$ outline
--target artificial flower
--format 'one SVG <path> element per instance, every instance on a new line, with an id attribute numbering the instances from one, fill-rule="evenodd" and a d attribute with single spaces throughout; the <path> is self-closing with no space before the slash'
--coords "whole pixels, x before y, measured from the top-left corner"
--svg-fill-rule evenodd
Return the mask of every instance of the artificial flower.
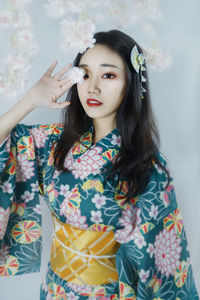
<path id="1" fill-rule="evenodd" d="M 83 68 L 73 67 L 71 68 L 70 68 L 68 72 L 67 71 L 66 76 L 68 76 L 70 80 L 73 84 L 80 83 L 84 82 L 83 81 L 83 78 L 85 74 L 85 72 Z"/>

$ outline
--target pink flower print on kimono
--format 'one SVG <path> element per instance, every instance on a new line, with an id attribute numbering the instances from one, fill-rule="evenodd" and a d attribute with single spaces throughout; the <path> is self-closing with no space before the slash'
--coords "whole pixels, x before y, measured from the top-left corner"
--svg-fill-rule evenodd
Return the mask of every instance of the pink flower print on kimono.
<path id="1" fill-rule="evenodd" d="M 77 297 L 74 292 L 71 291 L 65 295 L 67 295 L 67 298 L 65 299 L 69 300 L 67 299 L 72 300 L 79 300 L 80 299 L 78 295 Z"/>
<path id="2" fill-rule="evenodd" d="M 148 278 L 150 274 L 150 270 L 145 271 L 144 269 L 141 269 L 139 273 L 139 278 L 140 276 L 141 281 L 145 283 Z"/>
<path id="3" fill-rule="evenodd" d="M 164 193 L 162 193 L 161 198 L 162 196 L 163 203 L 165 206 L 166 207 L 168 206 L 170 201 L 169 197 L 170 193 L 174 188 L 174 186 L 175 185 L 171 184 L 166 188 Z"/>
<path id="4" fill-rule="evenodd" d="M 91 222 L 98 223 L 102 223 L 103 221 L 102 217 L 101 219 L 102 215 L 102 214 L 100 210 L 96 211 L 93 211 L 92 209 L 91 213 L 92 217 L 90 218 Z"/>
<path id="5" fill-rule="evenodd" d="M 65 197 L 67 197 L 69 195 L 70 191 L 70 186 L 69 185 L 65 185 L 61 184 L 60 187 L 60 193 L 59 194 Z"/>
<path id="6" fill-rule="evenodd" d="M 70 224 L 75 227 L 79 228 L 86 229 L 88 228 L 88 224 L 86 223 L 87 219 L 86 216 L 82 216 L 81 214 L 81 210 L 79 209 L 74 209 L 76 210 L 71 210 L 70 214 L 66 215 L 66 223 Z"/>
<path id="7" fill-rule="evenodd" d="M 48 138 L 47 133 L 45 129 L 42 130 L 42 125 L 40 128 L 36 127 L 32 129 L 30 129 L 31 136 L 32 134 L 34 137 L 35 144 L 37 148 L 40 148 L 45 147 L 45 142 Z"/>
<path id="8" fill-rule="evenodd" d="M 141 233 L 140 232 L 140 228 L 139 226 L 141 222 L 140 214 L 141 210 L 136 207 L 135 206 L 131 205 L 127 207 L 127 209 L 122 211 L 122 216 L 119 220 L 119 225 L 124 227 L 122 229 L 118 229 L 115 234 L 115 237 L 118 242 L 122 244 L 123 243 L 127 242 L 133 239 L 135 243 L 138 247 L 140 250 L 144 245 L 145 247 L 146 243 Z"/>
<path id="9" fill-rule="evenodd" d="M 29 191 L 25 191 L 23 195 L 21 195 L 21 199 L 23 199 L 26 203 L 34 199 L 34 193 L 30 193 Z"/>
<path id="10" fill-rule="evenodd" d="M 36 212 L 36 213 L 41 215 L 42 213 L 40 204 L 37 204 L 35 208 L 32 209 Z"/>
<path id="11" fill-rule="evenodd" d="M 112 136 L 111 144 L 115 146 L 116 145 L 120 147 L 121 145 L 121 136 L 114 134 Z"/>
<path id="12" fill-rule="evenodd" d="M 91 287 L 89 292 L 88 293 L 83 291 L 81 291 L 80 295 L 87 296 L 88 296 L 88 299 L 93 300 L 101 299 L 103 297 L 105 299 L 106 292 L 105 287 L 100 285 L 96 285 L 95 287 L 95 285 Z"/>
<path id="13" fill-rule="evenodd" d="M 105 163 L 101 155 L 99 154 L 103 151 L 101 147 L 95 147 L 90 149 L 80 156 L 78 159 L 74 160 L 72 152 L 72 148 L 66 157 L 65 162 L 65 167 L 66 167 L 70 170 L 72 170 L 72 173 L 76 179 L 79 178 L 82 180 L 87 177 L 91 174 L 96 174 L 100 171 L 99 170 Z"/>
<path id="14" fill-rule="evenodd" d="M 92 287 L 88 285 L 84 284 L 76 284 L 69 282 L 67 282 L 67 286 L 77 293 L 79 293 L 83 295 L 84 294 L 90 294 L 92 291 Z"/>
<path id="15" fill-rule="evenodd" d="M 2 207 L 0 207 L 0 239 L 3 239 L 4 236 L 7 228 L 7 225 L 10 213 L 10 208 L 7 208 L 6 210 Z"/>
<path id="16" fill-rule="evenodd" d="M 99 194 L 95 194 L 91 201 L 94 203 L 97 209 L 101 209 L 102 206 L 106 204 L 106 199 L 107 199 L 106 197 L 102 195 L 102 196 Z"/>
<path id="17" fill-rule="evenodd" d="M 81 216 L 81 210 L 79 209 L 81 200 L 79 190 L 78 192 L 78 187 L 76 186 L 70 191 L 68 185 L 61 185 L 61 190 L 60 194 L 65 196 L 65 198 L 60 207 L 60 215 L 64 215 L 66 218 L 66 223 L 70 224 L 73 226 L 81 228 L 86 229 L 88 228 L 88 224 L 86 224 L 86 218 L 85 216 Z"/>
<path id="18" fill-rule="evenodd" d="M 164 230 L 159 233 L 156 237 L 154 247 L 155 263 L 158 269 L 161 273 L 166 275 L 168 278 L 170 274 L 173 276 L 176 269 L 179 266 L 180 262 L 180 254 L 182 249 L 180 245 L 181 241 L 181 239 L 176 237 L 176 233 L 174 228 L 168 232 L 166 227 Z"/>
<path id="19" fill-rule="evenodd" d="M 155 206 L 153 203 L 151 206 L 151 211 L 150 209 L 149 215 L 151 218 L 156 219 L 156 218 L 158 214 L 158 206 Z"/>
<path id="20" fill-rule="evenodd" d="M 12 186 L 11 183 L 10 183 L 7 181 L 5 181 L 1 187 L 3 191 L 3 193 L 5 193 L 12 194 L 13 192 Z"/>
<path id="21" fill-rule="evenodd" d="M 19 182 L 26 182 L 28 178 L 29 179 L 30 179 L 35 175 L 34 170 L 34 161 L 32 161 L 28 160 L 28 156 L 24 154 L 18 154 L 17 159 L 16 177 L 16 181 Z"/>

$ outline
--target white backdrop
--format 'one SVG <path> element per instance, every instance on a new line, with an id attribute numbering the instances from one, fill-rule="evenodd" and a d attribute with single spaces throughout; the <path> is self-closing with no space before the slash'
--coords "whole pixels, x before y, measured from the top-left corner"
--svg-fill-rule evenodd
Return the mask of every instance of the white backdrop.
<path id="1" fill-rule="evenodd" d="M 173 57 L 173 63 L 170 69 L 163 73 L 157 73 L 149 70 L 152 99 L 154 110 L 160 131 L 161 141 L 161 151 L 167 157 L 175 183 L 177 198 L 181 209 L 187 236 L 197 288 L 200 294 L 200 236 L 199 232 L 200 224 L 200 198 L 199 194 L 200 180 L 200 128 L 199 124 L 200 104 L 199 80 L 200 74 L 200 20 L 199 16 L 200 6 L 199 0 L 169 0 L 160 2 L 163 13 L 163 18 L 155 22 L 155 26 L 158 32 L 161 46 L 171 50 Z M 40 45 L 40 51 L 33 62 L 30 87 L 35 83 L 53 61 L 57 59 L 59 63 L 57 69 L 72 61 L 73 57 L 63 55 L 58 48 L 59 36 L 59 21 L 47 18 L 42 6 L 46 1 L 42 0 L 32 4 L 29 11 L 33 17 L 35 34 Z M 44 274 L 49 256 L 52 225 L 50 220 L 50 216 L 45 203 L 41 201 L 43 212 L 43 256 L 41 272 L 32 274 L 0 279 L 0 300 L 38 300 L 40 283 Z M 37 109 L 24 119 L 23 123 L 28 124 L 47 123 L 60 121 L 60 112 L 43 109 Z M 1 44 L 0 55 L 0 64 L 2 65 L 5 53 L 9 51 L 8 39 L 4 30 L 0 29 Z M 0 102 L 0 111 L 3 112 L 13 105 L 13 101 L 2 98 Z M 125 31 L 137 40 L 142 38 L 133 26 Z M 103 23 L 97 27 L 97 31 L 113 29 L 113 25 Z"/>

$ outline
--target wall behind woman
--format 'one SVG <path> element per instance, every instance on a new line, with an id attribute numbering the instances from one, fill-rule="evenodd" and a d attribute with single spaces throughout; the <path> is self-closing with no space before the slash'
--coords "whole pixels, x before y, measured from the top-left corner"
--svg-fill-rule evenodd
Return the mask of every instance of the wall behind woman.
<path id="1" fill-rule="evenodd" d="M 200 223 L 200 199 L 198 190 L 200 179 L 200 158 L 199 154 L 200 144 L 199 110 L 200 104 L 198 100 L 200 96 L 199 85 L 200 65 L 199 61 L 200 45 L 200 21 L 197 14 L 200 10 L 200 4 L 198 0 L 189 1 L 185 0 L 169 0 L 160 2 L 163 13 L 163 18 L 154 23 L 159 36 L 161 47 L 172 50 L 173 64 L 168 71 L 161 73 L 154 72 L 149 69 L 150 84 L 154 111 L 157 119 L 161 137 L 161 150 L 168 160 L 170 168 L 175 184 L 177 197 L 181 210 L 186 231 L 197 288 L 200 294 L 200 262 L 199 258 L 200 248 L 200 237 L 199 233 Z M 29 11 L 34 21 L 34 28 L 40 47 L 40 51 L 34 59 L 29 88 L 37 81 L 51 63 L 57 58 L 58 64 L 56 70 L 73 60 L 72 56 L 64 56 L 58 49 L 59 37 L 59 20 L 48 19 L 42 7 L 43 3 L 33 3 Z M 43 255 L 41 273 L 32 274 L 0 279 L 0 300 L 35 300 L 39 299 L 39 287 L 44 275 L 50 252 L 52 226 L 49 212 L 44 201 L 41 201 L 43 212 Z M 36 109 L 22 121 L 26 124 L 60 122 L 60 112 L 44 109 Z M 8 40 L 4 30 L 1 28 L 1 49 L 0 58 L 2 66 L 4 56 L 9 50 Z M 0 112 L 6 111 L 14 102 L 1 98 L 0 103 Z M 138 41 L 139 35 L 132 25 L 125 31 Z M 96 31 L 113 29 L 112 25 L 108 23 L 101 23 Z"/>

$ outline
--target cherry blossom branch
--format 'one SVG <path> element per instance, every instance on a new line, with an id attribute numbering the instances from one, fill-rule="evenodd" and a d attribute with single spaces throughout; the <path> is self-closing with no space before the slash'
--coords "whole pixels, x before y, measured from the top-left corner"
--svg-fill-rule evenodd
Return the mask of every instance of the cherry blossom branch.
<path id="1" fill-rule="evenodd" d="M 8 30 L 10 34 L 10 44 L 12 52 L 13 53 L 9 53 L 5 60 L 4 70 L 0 74 L 0 93 L 10 98 L 14 98 L 26 88 L 29 82 L 29 72 L 31 68 L 31 63 L 34 57 L 37 53 L 39 48 L 32 30 L 31 18 L 25 9 L 26 5 L 31 4 L 32 0 L 11 0 L 6 2 L 6 8 L 0 11 L 0 27 L 4 28 Z"/>

